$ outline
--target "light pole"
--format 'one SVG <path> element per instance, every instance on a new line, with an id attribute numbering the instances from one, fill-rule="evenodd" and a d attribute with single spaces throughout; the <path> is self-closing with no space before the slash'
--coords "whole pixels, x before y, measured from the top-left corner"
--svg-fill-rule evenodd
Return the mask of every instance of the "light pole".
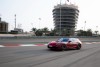
<path id="1" fill-rule="evenodd" d="M 83 30 L 83 27 L 80 28 Z"/>
<path id="2" fill-rule="evenodd" d="M 39 19 L 39 30 L 40 28 L 40 24 L 41 18 L 37 18 Z"/>
<path id="3" fill-rule="evenodd" d="M 84 32 L 85 30 L 86 24 L 86 20 L 84 23 L 85 23 L 84 26 Z"/>
<path id="4" fill-rule="evenodd" d="M 97 31 L 98 26 L 96 26 L 96 32 L 95 30 L 97 36 L 98 33 L 98 29 Z"/>
<path id="5" fill-rule="evenodd" d="M 33 27 L 33 23 L 31 23 L 32 29 Z"/>
<path id="6" fill-rule="evenodd" d="M 98 26 L 96 26 L 96 31 L 98 28 Z"/>
<path id="7" fill-rule="evenodd" d="M 16 28 L 16 13 L 15 15 L 15 30 Z"/>

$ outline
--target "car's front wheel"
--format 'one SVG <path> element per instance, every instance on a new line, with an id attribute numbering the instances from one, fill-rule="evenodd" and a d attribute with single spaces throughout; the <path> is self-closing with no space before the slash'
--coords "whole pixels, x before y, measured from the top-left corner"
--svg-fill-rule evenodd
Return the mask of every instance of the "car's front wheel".
<path id="1" fill-rule="evenodd" d="M 81 48 L 81 44 L 78 44 L 77 46 L 77 50 L 80 50 Z"/>

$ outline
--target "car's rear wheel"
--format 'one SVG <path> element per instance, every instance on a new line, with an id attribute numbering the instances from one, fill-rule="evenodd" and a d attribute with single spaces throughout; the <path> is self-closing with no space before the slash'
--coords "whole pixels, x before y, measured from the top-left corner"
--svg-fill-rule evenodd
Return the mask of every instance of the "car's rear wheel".
<path id="1" fill-rule="evenodd" d="M 49 48 L 50 48 L 48 44 L 47 46 Z"/>
<path id="2" fill-rule="evenodd" d="M 81 48 L 81 44 L 78 44 L 77 46 L 77 50 L 80 50 Z"/>

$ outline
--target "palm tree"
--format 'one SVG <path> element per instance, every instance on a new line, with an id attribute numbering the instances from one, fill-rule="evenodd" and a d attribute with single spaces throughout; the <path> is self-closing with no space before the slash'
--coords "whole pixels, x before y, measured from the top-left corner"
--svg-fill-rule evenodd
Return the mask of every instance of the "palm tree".
<path id="1" fill-rule="evenodd" d="M 38 30 L 36 28 L 32 28 L 32 31 L 36 32 Z"/>
<path id="2" fill-rule="evenodd" d="M 92 36 L 92 31 L 93 30 L 89 29 L 87 31 L 87 36 Z"/>
<path id="3" fill-rule="evenodd" d="M 42 29 L 43 34 L 44 33 L 46 33 L 50 30 L 46 27 Z"/>
<path id="4" fill-rule="evenodd" d="M 95 31 L 95 32 L 97 36 L 98 31 Z"/>

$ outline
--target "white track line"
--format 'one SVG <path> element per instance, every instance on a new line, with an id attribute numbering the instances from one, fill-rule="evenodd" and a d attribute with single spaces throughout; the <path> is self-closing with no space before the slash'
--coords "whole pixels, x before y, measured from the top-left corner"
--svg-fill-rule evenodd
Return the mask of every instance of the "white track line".
<path id="1" fill-rule="evenodd" d="M 45 46 L 49 44 L 44 44 Z"/>
<path id="2" fill-rule="evenodd" d="M 93 43 L 85 42 L 85 44 L 91 44 Z"/>
<path id="3" fill-rule="evenodd" d="M 0 47 L 4 47 L 6 46 L 0 45 Z"/>
<path id="4" fill-rule="evenodd" d="M 30 44 L 20 44 L 20 46 L 36 46 L 38 45 Z"/>

